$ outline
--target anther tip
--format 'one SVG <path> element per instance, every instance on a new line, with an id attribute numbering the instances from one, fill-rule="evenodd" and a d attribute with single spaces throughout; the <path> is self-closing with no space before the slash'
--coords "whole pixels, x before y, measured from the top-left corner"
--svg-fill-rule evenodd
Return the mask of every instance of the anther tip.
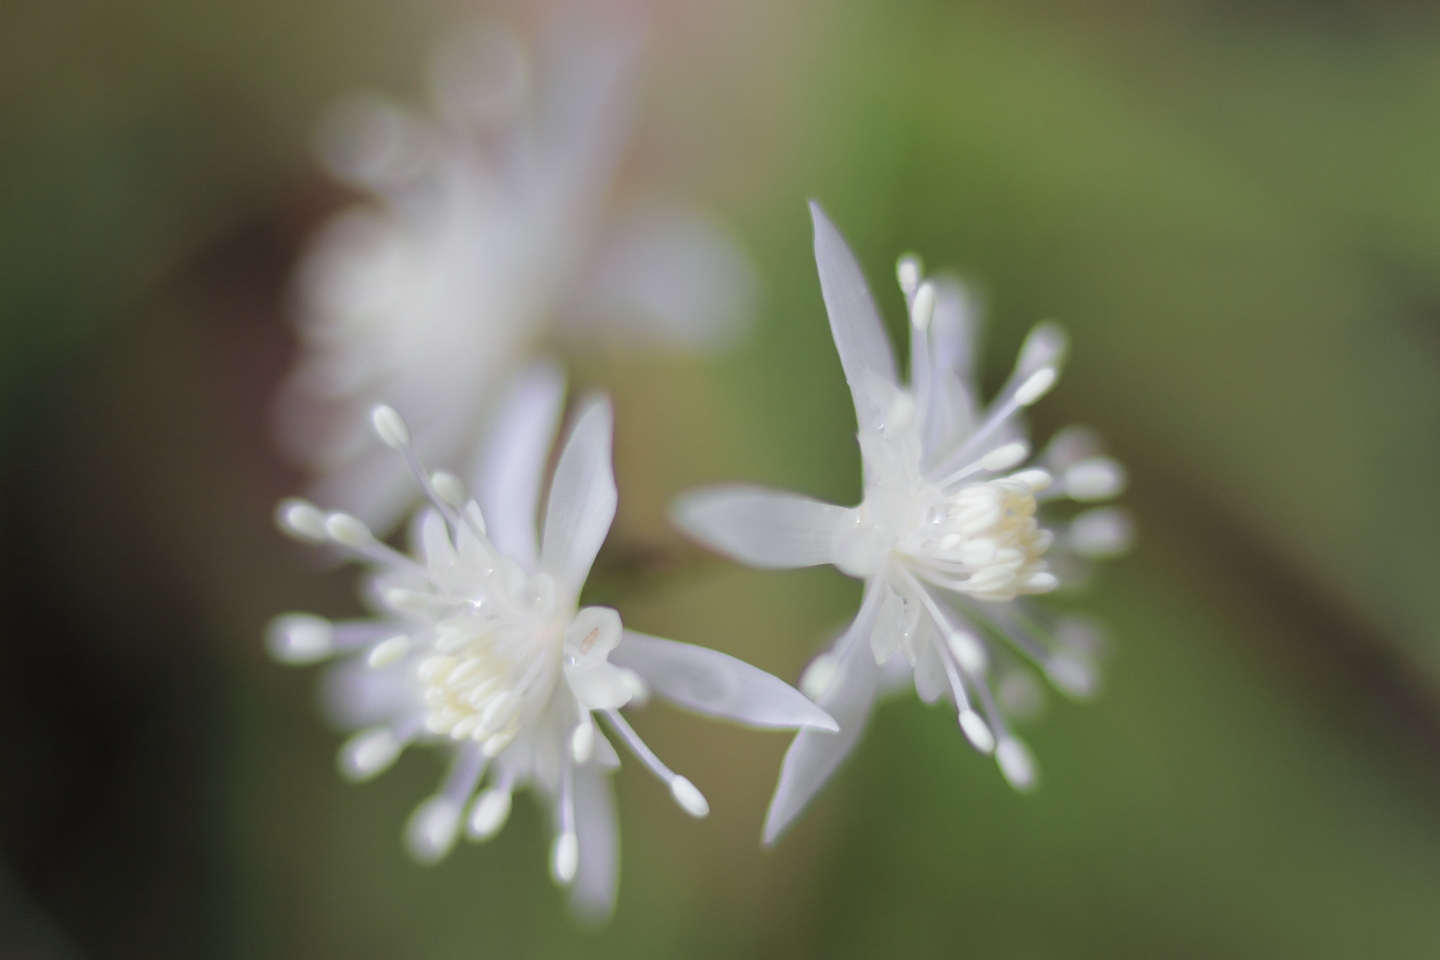
<path id="1" fill-rule="evenodd" d="M 384 404 L 378 404 L 371 410 L 371 424 L 376 433 L 385 444 L 393 449 L 405 450 L 411 443 L 410 433 L 402 417 L 394 408 Z"/>
<path id="2" fill-rule="evenodd" d="M 565 831 L 556 837 L 552 857 L 552 873 L 557 883 L 567 885 L 574 880 L 578 868 L 579 850 L 577 835 L 572 831 Z"/>
<path id="3" fill-rule="evenodd" d="M 708 815 L 709 811 L 708 801 L 693 783 L 683 776 L 678 775 L 669 783 L 672 795 L 678 804 L 693 817 L 702 818 Z"/>

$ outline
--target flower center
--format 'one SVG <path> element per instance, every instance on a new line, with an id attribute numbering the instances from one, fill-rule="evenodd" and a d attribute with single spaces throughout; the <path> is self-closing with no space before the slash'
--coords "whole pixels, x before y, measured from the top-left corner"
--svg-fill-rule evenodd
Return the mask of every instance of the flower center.
<path id="1" fill-rule="evenodd" d="M 922 520 L 894 549 L 915 563 L 916 572 L 938 585 L 990 601 L 1007 601 L 1022 593 L 1046 592 L 1057 585 L 1042 556 L 1053 540 L 1053 534 L 1037 524 L 1035 492 L 1048 482 L 1048 476 L 1041 471 L 1029 471 L 1007 478 L 967 484 L 948 494 L 931 487 Z"/>
<path id="2" fill-rule="evenodd" d="M 560 669 L 562 641 L 571 618 L 558 612 L 553 580 L 542 572 L 530 578 L 512 576 L 509 584 L 495 583 L 501 577 L 487 577 L 479 599 L 468 601 L 465 609 L 436 622 L 432 651 L 420 660 L 415 668 L 426 710 L 425 726 L 430 732 L 479 742 L 485 754 L 493 757 L 506 748 L 518 733 L 528 705 L 547 701 Z"/>

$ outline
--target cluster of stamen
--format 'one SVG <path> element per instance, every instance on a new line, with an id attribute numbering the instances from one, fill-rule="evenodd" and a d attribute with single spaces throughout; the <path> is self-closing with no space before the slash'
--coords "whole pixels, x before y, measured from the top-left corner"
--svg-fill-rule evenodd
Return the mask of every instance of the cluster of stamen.
<path id="1" fill-rule="evenodd" d="M 1046 592 L 1056 587 L 1056 579 L 1047 570 L 1043 555 L 1053 541 L 1053 534 L 1037 525 L 1035 493 L 1050 480 L 1043 471 L 1028 471 L 1003 479 L 967 484 L 928 508 L 925 524 L 911 538 L 919 542 L 903 551 L 914 560 L 921 575 L 937 585 L 962 592 L 983 600 L 1001 602 L 1013 599 L 1017 594 Z"/>

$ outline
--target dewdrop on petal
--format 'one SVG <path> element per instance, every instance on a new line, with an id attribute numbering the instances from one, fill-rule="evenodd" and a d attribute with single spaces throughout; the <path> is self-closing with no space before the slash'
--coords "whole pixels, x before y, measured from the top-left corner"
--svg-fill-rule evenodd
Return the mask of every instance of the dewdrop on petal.
<path id="1" fill-rule="evenodd" d="M 516 390 L 550 412 L 549 418 L 516 414 L 530 434 L 513 430 L 469 500 L 460 479 L 424 468 L 403 419 L 389 406 L 375 408 L 375 432 L 403 458 L 432 503 L 412 524 L 413 555 L 402 553 L 374 537 L 368 526 L 351 514 L 306 515 L 300 525 L 319 526 L 328 542 L 373 571 L 365 594 L 381 611 L 376 619 L 335 624 L 306 614 L 277 619 L 268 641 L 283 659 L 308 661 L 334 653 L 349 657 L 335 667 L 337 714 L 363 716 L 373 725 L 350 737 L 337 760 L 344 778 L 363 781 L 385 770 L 412 744 L 442 750 L 451 768 L 439 790 L 415 809 L 404 830 L 404 843 L 416 861 L 432 864 L 451 852 L 461 827 L 475 841 L 495 835 L 509 817 L 513 791 L 524 786 L 541 794 L 556 823 L 551 871 L 563 885 L 576 879 L 583 857 L 614 857 L 618 843 L 606 793 L 619 756 L 606 734 L 616 736 L 689 814 L 704 817 L 709 805 L 689 780 L 668 768 L 619 713 L 649 691 L 703 715 L 769 728 L 838 727 L 829 715 L 777 678 L 717 652 L 626 631 L 615 610 L 578 604 L 584 581 L 613 519 L 617 499 L 611 464 L 611 417 L 608 402 L 595 398 L 583 404 L 556 463 L 544 511 L 537 508 L 561 397 L 534 395 L 536 384 L 523 378 Z M 610 910 L 614 890 L 586 881 L 572 895 L 588 909 Z M 604 860 L 584 869 L 586 878 L 614 876 Z M 488 533 L 480 503 L 498 520 Z M 487 476 L 506 494 L 486 492 Z"/>
<path id="2" fill-rule="evenodd" d="M 1093 431 L 1068 429 L 1036 457 L 1024 422 L 1027 410 L 1054 389 L 1067 348 L 1066 336 L 1055 323 L 1041 323 L 1026 337 L 1009 379 L 986 405 L 975 384 L 973 302 L 952 279 L 925 277 L 918 257 L 901 257 L 896 272 L 909 314 L 909 377 L 902 380 L 890 341 L 858 262 L 822 209 L 812 203 L 817 270 L 836 348 L 853 398 L 862 463 L 863 498 L 853 509 L 752 486 L 715 487 L 686 494 L 675 503 L 672 516 L 690 536 L 744 563 L 770 570 L 830 564 L 865 583 L 860 609 L 848 630 L 805 668 L 800 686 L 824 708 L 861 725 L 878 696 L 910 687 L 927 703 L 948 698 L 965 738 L 981 753 L 993 753 L 1006 780 L 1019 791 L 1036 785 L 1035 761 L 1009 728 L 1004 692 L 1042 672 L 1059 689 L 1076 700 L 1092 695 L 1099 685 L 1087 651 L 1070 648 L 1061 620 L 1032 600 L 1081 579 L 1089 559 L 1112 555 L 1128 543 L 1126 515 L 1085 510 L 1069 521 L 1051 515 L 1050 504 L 1063 500 L 1085 503 L 1119 494 L 1126 480 L 1120 464 L 1102 454 Z M 840 739 L 803 731 L 790 747 L 766 820 L 764 840 L 772 843 L 808 803 L 859 737 L 856 729 Z"/>

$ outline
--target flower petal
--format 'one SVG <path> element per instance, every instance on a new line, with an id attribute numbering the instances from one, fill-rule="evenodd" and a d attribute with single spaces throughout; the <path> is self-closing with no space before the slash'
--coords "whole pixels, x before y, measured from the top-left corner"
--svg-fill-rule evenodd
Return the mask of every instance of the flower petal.
<path id="1" fill-rule="evenodd" d="M 714 650 L 628 631 L 611 656 L 612 662 L 633 669 L 660 695 L 679 706 L 701 714 L 728 719 L 753 727 L 789 729 L 806 726 L 834 732 L 840 728 L 826 712 L 782 680 L 754 666 Z"/>
<path id="2" fill-rule="evenodd" d="M 818 203 L 811 201 L 810 206 L 814 228 L 814 247 L 821 287 L 835 343 L 863 425 L 868 423 L 873 403 L 868 399 L 873 391 L 867 382 L 876 377 L 893 386 L 898 385 L 896 365 L 891 345 L 863 274 L 851 250 Z"/>
<path id="3" fill-rule="evenodd" d="M 619 879 L 619 845 L 618 826 L 610 778 L 603 768 L 593 762 L 574 766 L 572 785 L 579 850 L 578 868 L 571 890 L 571 908 L 580 919 L 589 922 L 603 922 L 613 913 Z"/>
<path id="4" fill-rule="evenodd" d="M 546 512 L 542 541 L 541 564 L 555 579 L 562 592 L 576 598 L 615 516 L 617 496 L 611 461 L 612 416 L 608 400 L 602 398 L 589 401 L 580 414 L 557 464 Z"/>
<path id="5" fill-rule="evenodd" d="M 691 537 L 747 565 L 774 569 L 812 566 L 832 562 L 835 542 L 841 532 L 854 524 L 855 511 L 800 495 L 746 485 L 729 485 L 704 488 L 684 494 L 672 504 L 671 515 L 677 525 Z"/>
<path id="6" fill-rule="evenodd" d="M 829 779 L 858 740 L 865 726 L 874 701 L 880 670 L 876 665 L 868 642 L 877 612 L 879 591 L 870 586 L 858 614 L 840 641 L 840 661 L 836 677 L 818 702 L 840 725 L 839 733 L 833 734 L 807 729 L 798 733 L 785 756 L 779 781 L 766 814 L 763 837 L 765 845 L 772 844 Z"/>
<path id="7" fill-rule="evenodd" d="M 496 412 L 491 430 L 471 471 L 471 488 L 485 518 L 488 536 L 501 553 L 513 558 L 529 571 L 534 569 L 538 559 L 537 508 L 546 465 L 562 409 L 565 386 L 563 372 L 549 360 L 541 360 L 529 366 L 519 374 Z"/>

